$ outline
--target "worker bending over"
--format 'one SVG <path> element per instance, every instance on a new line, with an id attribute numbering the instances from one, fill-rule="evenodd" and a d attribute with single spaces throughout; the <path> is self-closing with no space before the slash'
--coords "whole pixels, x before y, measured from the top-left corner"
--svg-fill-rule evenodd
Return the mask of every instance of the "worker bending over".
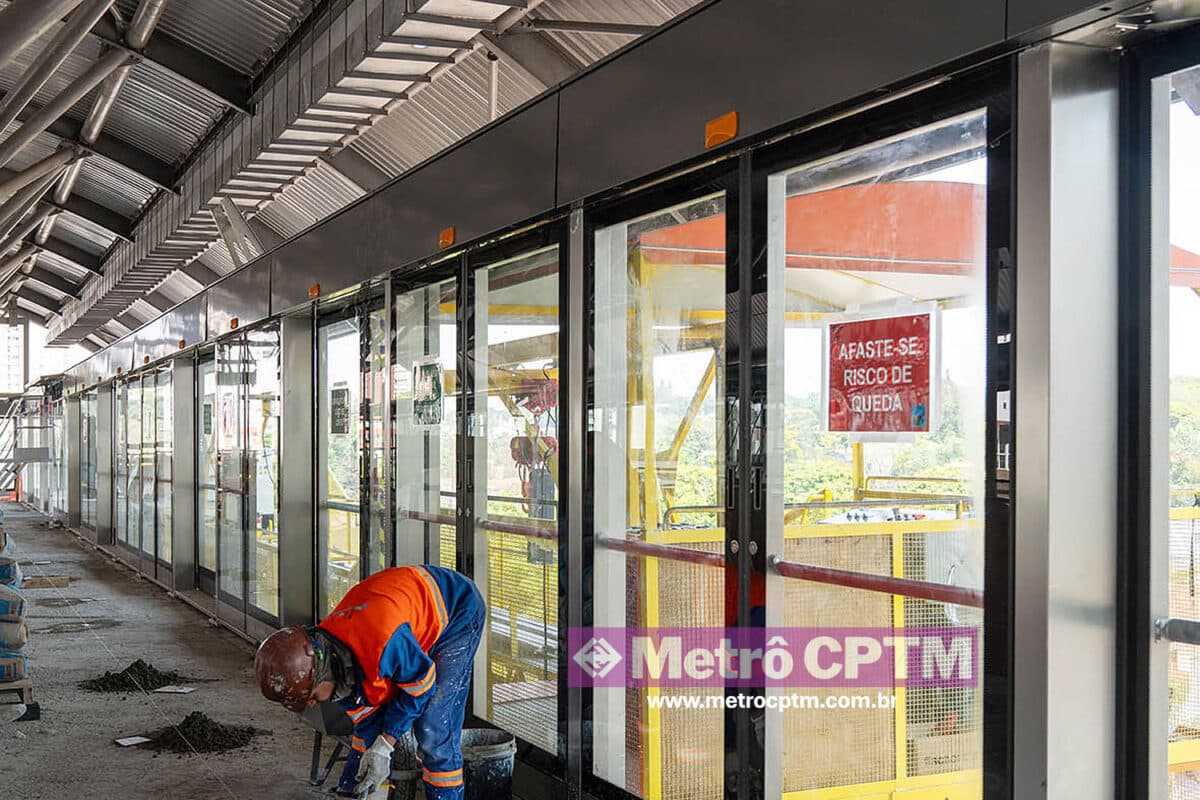
<path id="1" fill-rule="evenodd" d="M 412 727 L 421 755 L 426 798 L 440 800 L 463 797 L 461 736 L 474 658 L 485 623 L 485 604 L 475 584 L 457 572 L 432 565 L 390 568 L 370 576 L 351 589 L 329 616 L 314 627 L 288 627 L 276 632 L 262 643 L 256 655 L 256 673 L 264 696 L 295 712 L 331 700 L 339 702 L 354 722 L 354 748 L 361 752 L 355 794 L 375 800 L 386 798 L 395 741 Z"/>

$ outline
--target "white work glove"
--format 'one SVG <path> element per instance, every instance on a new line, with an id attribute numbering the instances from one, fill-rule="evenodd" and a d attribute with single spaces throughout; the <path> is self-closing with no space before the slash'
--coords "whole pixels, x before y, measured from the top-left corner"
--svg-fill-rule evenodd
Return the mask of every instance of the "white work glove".
<path id="1" fill-rule="evenodd" d="M 356 798 L 373 798 L 377 796 L 386 797 L 386 790 L 381 791 L 385 782 L 390 778 L 393 747 L 381 734 L 364 753 L 356 776 L 357 784 L 355 788 Z"/>

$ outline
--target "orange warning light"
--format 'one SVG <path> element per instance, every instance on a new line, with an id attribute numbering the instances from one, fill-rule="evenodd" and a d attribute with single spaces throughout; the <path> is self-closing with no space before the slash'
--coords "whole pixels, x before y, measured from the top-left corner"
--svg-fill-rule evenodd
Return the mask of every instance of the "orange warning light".
<path id="1" fill-rule="evenodd" d="M 230 321 L 230 328 L 235 330 L 238 326 L 238 317 L 233 317 Z"/>
<path id="2" fill-rule="evenodd" d="M 149 355 L 145 355 L 143 361 L 144 364 L 149 364 L 151 359 Z"/>
<path id="3" fill-rule="evenodd" d="M 443 248 L 451 246 L 455 243 L 456 233 L 455 228 L 452 226 L 440 231 L 438 241 L 439 247 Z"/>
<path id="4" fill-rule="evenodd" d="M 707 122 L 705 126 L 705 149 L 711 148 L 729 141 L 737 136 L 738 128 L 738 115 L 736 111 L 731 111 Z"/>
<path id="5" fill-rule="evenodd" d="M 178 341 L 178 348 L 183 350 L 186 346 L 186 342 L 183 338 Z"/>
<path id="6" fill-rule="evenodd" d="M 308 294 L 310 298 L 317 298 L 320 293 L 320 283 L 314 283 L 309 287 Z"/>

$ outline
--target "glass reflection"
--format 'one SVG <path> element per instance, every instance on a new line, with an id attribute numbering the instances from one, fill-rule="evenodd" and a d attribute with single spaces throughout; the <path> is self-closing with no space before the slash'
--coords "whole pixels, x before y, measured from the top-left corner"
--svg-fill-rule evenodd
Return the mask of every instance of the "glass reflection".
<path id="1" fill-rule="evenodd" d="M 327 614 L 360 578 L 359 554 L 361 542 L 359 492 L 360 457 L 359 439 L 361 383 L 360 372 L 360 338 L 357 319 L 347 319 L 321 325 L 318 330 L 318 415 L 317 467 L 319 540 L 325 544 L 322 615 Z"/>
<path id="2" fill-rule="evenodd" d="M 398 564 L 433 563 L 452 569 L 456 567 L 457 466 L 456 459 L 459 388 L 457 373 L 456 279 L 400 294 L 394 299 L 396 339 L 395 368 L 395 453 L 396 560 Z"/>
<path id="3" fill-rule="evenodd" d="M 557 247 L 551 247 L 475 271 L 475 368 L 474 453 L 476 580 L 487 601 L 489 625 L 478 656 L 486 662 L 486 683 L 477 683 L 476 713 L 551 753 L 558 752 L 560 732 L 557 695 L 558 637 L 558 435 L 559 271 Z"/>

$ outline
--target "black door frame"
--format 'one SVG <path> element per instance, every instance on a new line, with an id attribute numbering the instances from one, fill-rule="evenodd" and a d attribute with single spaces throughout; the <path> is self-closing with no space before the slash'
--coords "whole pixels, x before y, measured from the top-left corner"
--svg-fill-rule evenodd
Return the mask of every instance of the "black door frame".
<path id="1" fill-rule="evenodd" d="M 1153 285 L 1152 260 L 1154 188 L 1151 183 L 1153 150 L 1152 84 L 1156 79 L 1200 65 L 1200 25 L 1151 37 L 1122 51 L 1120 83 L 1120 251 L 1118 389 L 1118 478 L 1115 510 L 1119 519 L 1116 598 L 1116 706 L 1114 763 L 1117 800 L 1138 800 L 1151 796 L 1154 779 L 1166 779 L 1165 764 L 1150 763 L 1150 741 L 1168 732 L 1151 730 L 1151 706 L 1168 698 L 1153 696 L 1151 653 L 1154 635 L 1151 603 L 1153 540 L 1162 533 L 1154 529 L 1152 473 L 1153 361 L 1152 338 L 1156 322 L 1152 313 Z"/>
<path id="2" fill-rule="evenodd" d="M 982 109 L 986 114 L 989 165 L 987 191 L 987 338 L 985 527 L 984 722 L 984 797 L 988 800 L 1008 798 L 1011 794 L 1013 733 L 1011 497 L 1004 482 L 997 480 L 997 391 L 1015 389 L 1010 348 L 1015 296 L 1014 249 L 1015 238 L 1013 137 L 1015 60 L 1005 59 L 919 93 L 742 154 L 612 201 L 585 206 L 586 299 L 594 301 L 595 230 L 720 190 L 726 196 L 726 424 L 732 426 L 726 439 L 730 489 L 726 499 L 726 538 L 738 544 L 737 553 L 726 547 L 726 580 L 737 580 L 738 625 L 751 626 L 750 584 L 766 576 L 765 451 L 766 432 L 767 178 L 776 172 L 903 133 L 961 113 Z M 762 750 L 754 743 L 749 709 L 727 711 L 737 732 L 737 765 L 726 774 L 726 797 L 754 797 L 757 777 L 766 767 Z M 583 690 L 583 752 L 579 775 L 568 776 L 572 785 L 595 797 L 631 800 L 634 796 L 592 776 L 591 690 Z M 595 485 L 590 461 L 585 461 L 584 598 L 584 626 L 592 624 L 590 599 L 595 533 L 590 499 Z M 587 409 L 594 409 L 594 323 L 587 327 Z"/>
<path id="3" fill-rule="evenodd" d="M 559 329 L 558 352 L 561 396 L 562 377 L 570 367 L 572 356 L 567 345 L 566 293 L 568 288 L 569 238 L 566 220 L 556 217 L 531 230 L 473 247 L 454 259 L 457 276 L 458 371 L 462 395 L 459 405 L 458 436 L 459 515 L 457 529 L 458 570 L 469 577 L 475 578 L 477 569 L 486 569 L 486 554 L 477 554 L 475 546 L 476 503 L 473 470 L 478 458 L 471 425 L 478 411 L 475 406 L 476 375 L 474 354 L 476 345 L 475 326 L 476 276 L 480 270 L 521 255 L 550 247 L 557 247 L 559 292 L 554 300 L 559 303 Z M 565 569 L 569 553 L 575 544 L 569 540 L 565 495 L 560 489 L 557 520 L 558 546 L 558 649 L 557 698 L 560 720 L 570 727 L 567 684 L 567 601 L 574 581 Z M 518 759 L 553 785 L 566 775 L 565 731 L 559 737 L 558 753 L 552 754 L 517 736 Z M 569 435 L 570 423 L 565 405 L 560 403 L 557 422 L 559 454 L 558 486 L 564 486 L 564 466 L 573 443 Z M 474 715 L 474 685 L 466 714 L 469 725 L 489 727 L 492 723 Z M 432 272 L 440 276 L 429 283 L 449 277 L 444 273 Z"/>

